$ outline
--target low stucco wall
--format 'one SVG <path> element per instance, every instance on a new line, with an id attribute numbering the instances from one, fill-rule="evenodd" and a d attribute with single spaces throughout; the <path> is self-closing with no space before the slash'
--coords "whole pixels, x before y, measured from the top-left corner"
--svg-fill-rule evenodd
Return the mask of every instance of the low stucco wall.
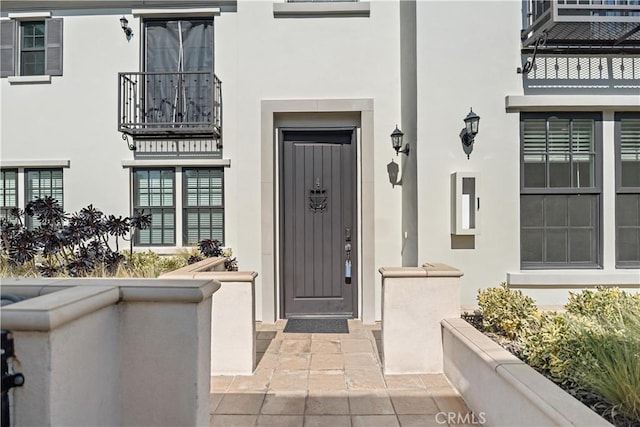
<path id="1" fill-rule="evenodd" d="M 195 273 L 219 271 L 220 272 L 225 272 L 225 265 L 226 257 L 213 257 L 209 258 L 206 258 L 202 260 L 178 269 L 165 273 L 160 277 L 167 278 L 184 278 L 190 276 L 192 277 Z"/>
<path id="2" fill-rule="evenodd" d="M 444 373 L 451 383 L 460 393 L 470 409 L 477 414 L 482 414 L 487 426 L 521 427 L 570 426 L 612 426 L 608 422 L 577 400 L 503 348 L 462 319 L 458 318 L 442 320 L 442 326 L 444 357 Z"/>
<path id="3" fill-rule="evenodd" d="M 119 298 L 117 288 L 100 286 L 93 289 L 72 288 L 42 297 L 38 305 L 32 300 L 25 302 L 23 321 L 31 323 L 32 330 L 16 330 L 10 321 L 2 321 L 3 328 L 12 330 L 15 347 L 15 370 L 25 375 L 25 385 L 14 389 L 13 425 L 19 426 L 56 425 L 83 425 L 91 421 L 95 426 L 121 422 L 118 364 L 119 340 L 118 308 L 115 304 Z M 40 313 L 48 306 L 53 307 L 53 322 L 65 321 L 61 317 L 68 315 L 56 302 L 73 303 L 80 305 L 93 305 L 96 310 L 61 325 L 48 324 Z M 96 389 L 95 384 L 100 384 L 99 393 Z M 7 305 L 3 311 L 12 309 Z"/>
<path id="4" fill-rule="evenodd" d="M 460 308 L 460 278 L 463 273 L 452 267 L 439 263 L 427 263 L 420 267 L 384 267 L 379 269 L 382 279 L 382 329 L 383 369 L 386 374 L 442 373 L 443 369 L 442 340 L 440 323 L 443 319 L 458 315 Z"/>
<path id="5" fill-rule="evenodd" d="M 15 370 L 24 374 L 25 384 L 12 390 L 12 411 L 13 425 L 121 425 L 142 426 L 209 425 L 209 395 L 211 296 L 221 285 L 212 280 L 101 279 L 3 279 L 3 292 L 31 298 L 5 307 L 0 312 L 3 328 L 12 331 L 15 344 Z"/>
<path id="6" fill-rule="evenodd" d="M 211 375 L 251 375 L 255 369 L 256 361 L 255 301 L 255 280 L 258 274 L 254 272 L 232 272 L 211 270 L 212 261 L 205 260 L 195 264 L 193 268 L 179 269 L 161 276 L 188 279 L 206 279 L 218 281 L 221 285 L 212 302 L 211 327 Z"/>

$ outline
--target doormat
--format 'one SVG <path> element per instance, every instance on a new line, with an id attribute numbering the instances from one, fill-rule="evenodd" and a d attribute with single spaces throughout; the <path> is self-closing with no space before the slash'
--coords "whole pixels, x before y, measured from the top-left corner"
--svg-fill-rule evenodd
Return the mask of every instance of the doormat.
<path id="1" fill-rule="evenodd" d="M 347 319 L 327 318 L 289 318 L 283 332 L 288 333 L 349 333 L 349 331 Z"/>

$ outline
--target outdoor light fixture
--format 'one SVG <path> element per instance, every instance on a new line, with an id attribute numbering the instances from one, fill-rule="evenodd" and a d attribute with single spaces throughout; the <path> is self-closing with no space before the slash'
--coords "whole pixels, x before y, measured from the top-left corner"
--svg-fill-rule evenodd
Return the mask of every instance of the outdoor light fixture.
<path id="1" fill-rule="evenodd" d="M 404 149 L 401 150 L 401 145 L 402 147 L 404 133 L 396 126 L 395 129 L 390 136 L 391 138 L 392 146 L 395 150 L 397 156 L 400 152 L 408 156 L 410 151 L 410 147 L 408 143 L 406 144 Z"/>
<path id="2" fill-rule="evenodd" d="M 120 19 L 120 23 L 121 27 L 123 30 L 128 41 L 132 38 L 134 34 L 132 29 L 128 26 L 128 20 L 123 15 Z"/>
<path id="3" fill-rule="evenodd" d="M 460 132 L 460 136 L 462 143 L 462 147 L 468 158 L 473 149 L 474 140 L 478 130 L 480 117 L 474 113 L 471 108 L 470 113 L 464 118 L 465 126 Z"/>

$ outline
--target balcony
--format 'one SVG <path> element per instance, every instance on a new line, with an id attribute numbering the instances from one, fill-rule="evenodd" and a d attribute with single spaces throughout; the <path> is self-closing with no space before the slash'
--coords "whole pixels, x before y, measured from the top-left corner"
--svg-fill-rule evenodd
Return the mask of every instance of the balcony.
<path id="1" fill-rule="evenodd" d="M 631 95 L 640 93 L 640 55 L 566 55 L 539 54 L 533 61 L 531 70 L 523 75 L 524 88 L 525 94 L 586 94 Z M 523 63 L 532 58 L 526 55 L 522 56 Z"/>
<path id="2" fill-rule="evenodd" d="M 132 72 L 119 74 L 118 99 L 118 130 L 136 140 L 147 139 L 155 140 L 210 139 L 220 142 L 222 117 L 221 82 L 212 72 Z"/>
<path id="3" fill-rule="evenodd" d="M 640 52 L 640 0 L 528 0 L 523 3 L 523 26 L 522 37 L 524 50 L 537 46 L 543 49 L 554 49 L 555 51 L 572 52 L 589 50 L 590 53 L 611 53 Z M 541 44 L 538 40 L 545 40 Z"/>

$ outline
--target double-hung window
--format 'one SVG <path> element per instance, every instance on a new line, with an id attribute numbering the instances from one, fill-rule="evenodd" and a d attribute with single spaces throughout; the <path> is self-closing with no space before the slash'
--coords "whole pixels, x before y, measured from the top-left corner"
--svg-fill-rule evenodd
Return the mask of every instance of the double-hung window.
<path id="1" fill-rule="evenodd" d="M 618 113 L 615 118 L 616 164 L 616 266 L 624 268 L 640 268 L 640 113 Z"/>
<path id="2" fill-rule="evenodd" d="M 63 169 L 25 169 L 25 186 L 26 194 L 25 198 L 26 202 L 30 202 L 36 199 L 49 196 L 55 199 L 63 206 Z M 39 226 L 39 222 L 37 218 L 33 218 L 26 216 L 26 224 L 29 229 Z"/>
<path id="3" fill-rule="evenodd" d="M 133 207 L 134 213 L 151 214 L 151 226 L 145 229 L 136 231 L 135 244 L 141 246 L 172 246 L 176 244 L 175 233 L 175 172 L 173 168 L 163 168 L 161 169 L 134 169 L 133 174 L 134 193 Z"/>
<path id="4" fill-rule="evenodd" d="M 521 113 L 521 183 L 520 216 L 521 265 L 523 269 L 531 268 L 592 268 L 601 266 L 601 146 L 602 134 L 601 115 L 594 113 L 563 114 L 559 113 Z"/>
<path id="5" fill-rule="evenodd" d="M 63 22 L 62 18 L 30 18 L 34 20 L 14 19 L 5 19 L 0 21 L 0 77 L 21 76 L 62 76 L 62 54 Z"/>
<path id="6" fill-rule="evenodd" d="M 224 210 L 223 187 L 223 168 L 184 168 L 183 173 L 183 244 L 188 245 L 193 245 L 205 239 L 216 239 L 223 243 L 224 239 Z"/>
<path id="7" fill-rule="evenodd" d="M 18 171 L 14 169 L 0 170 L 0 218 L 11 219 L 10 214 L 12 209 L 17 207 L 17 185 Z"/>
<path id="8" fill-rule="evenodd" d="M 20 23 L 20 75 L 26 76 L 41 75 L 45 75 L 45 25 L 44 21 L 37 21 L 35 22 L 24 22 Z"/>

